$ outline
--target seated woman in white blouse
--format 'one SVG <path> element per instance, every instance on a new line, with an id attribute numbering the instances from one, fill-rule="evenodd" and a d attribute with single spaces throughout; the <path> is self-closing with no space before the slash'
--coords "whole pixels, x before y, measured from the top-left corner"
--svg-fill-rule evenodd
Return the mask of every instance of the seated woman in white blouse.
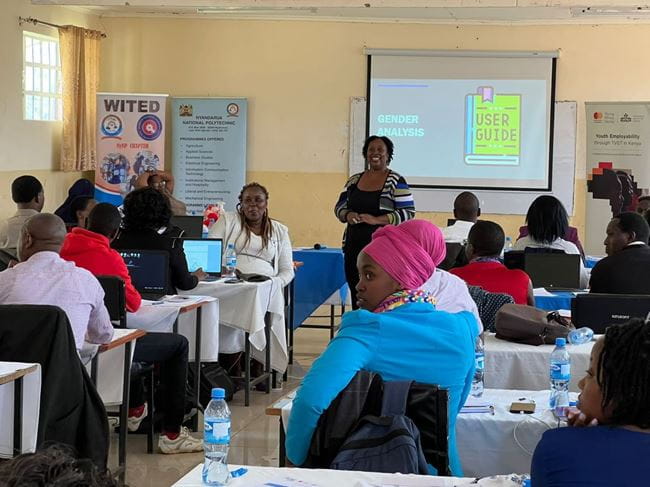
<path id="1" fill-rule="evenodd" d="M 239 195 L 239 202 L 236 213 L 226 213 L 213 225 L 208 234 L 209 238 L 221 238 L 225 249 L 230 242 L 234 244 L 237 260 L 237 269 L 245 274 L 259 274 L 272 278 L 280 289 L 290 283 L 294 276 L 292 248 L 287 227 L 269 217 L 268 210 L 268 202 L 269 194 L 265 187 L 257 183 L 251 183 L 244 186 Z M 220 330 L 220 353 L 240 353 L 244 348 L 244 332 L 233 328 L 222 326 Z M 273 296 L 277 299 L 283 299 L 283 292 L 276 292 Z M 254 355 L 264 357 L 253 350 Z"/>
<path id="2" fill-rule="evenodd" d="M 567 212 L 561 202 L 555 197 L 548 195 L 542 195 L 535 199 L 527 212 L 526 221 L 528 228 L 528 235 L 517 240 L 512 250 L 524 250 L 529 247 L 558 249 L 563 251 L 567 254 L 580 254 L 578 247 L 573 243 L 562 238 L 566 233 L 569 225 Z M 587 288 L 589 279 L 583 263 L 580 258 L 580 288 Z"/>

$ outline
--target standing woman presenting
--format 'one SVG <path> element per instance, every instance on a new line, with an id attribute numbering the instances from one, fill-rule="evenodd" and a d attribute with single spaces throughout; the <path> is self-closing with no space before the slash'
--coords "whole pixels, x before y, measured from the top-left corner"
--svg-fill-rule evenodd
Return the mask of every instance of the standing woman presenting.
<path id="1" fill-rule="evenodd" d="M 335 214 L 340 221 L 347 224 L 343 237 L 343 247 L 346 279 L 350 288 L 353 309 L 357 309 L 356 296 L 356 286 L 359 281 L 357 266 L 357 257 L 360 252 L 370 241 L 375 230 L 385 225 L 397 225 L 416 216 L 414 202 L 408 185 L 403 177 L 388 168 L 389 164 L 393 157 L 394 145 L 388 137 L 372 135 L 366 139 L 362 151 L 367 168 L 364 172 L 356 174 L 349 178 L 335 206 Z"/>

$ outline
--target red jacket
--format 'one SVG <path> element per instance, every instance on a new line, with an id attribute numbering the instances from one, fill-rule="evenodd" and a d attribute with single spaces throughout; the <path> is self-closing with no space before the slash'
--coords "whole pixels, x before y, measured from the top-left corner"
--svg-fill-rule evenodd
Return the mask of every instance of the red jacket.
<path id="1" fill-rule="evenodd" d="M 118 252 L 111 248 L 108 238 L 100 234 L 76 227 L 66 235 L 60 254 L 61 258 L 74 262 L 77 266 L 85 269 L 96 275 L 107 275 L 118 276 L 125 282 L 126 302 L 127 311 L 134 312 L 141 307 L 141 296 L 133 285 L 127 268 L 122 258 Z"/>
<path id="2" fill-rule="evenodd" d="M 486 291 L 493 293 L 503 293 L 512 296 L 516 304 L 521 304 L 526 305 L 530 280 L 529 276 L 523 271 L 518 269 L 509 269 L 501 263 L 495 262 L 473 262 L 464 266 L 456 268 L 452 268 L 449 272 L 463 279 L 467 284 L 480 287 Z"/>

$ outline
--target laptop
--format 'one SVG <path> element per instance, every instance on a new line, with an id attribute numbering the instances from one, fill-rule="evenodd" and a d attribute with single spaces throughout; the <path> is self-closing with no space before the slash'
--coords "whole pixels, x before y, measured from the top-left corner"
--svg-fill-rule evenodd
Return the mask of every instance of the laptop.
<path id="1" fill-rule="evenodd" d="M 597 334 L 602 334 L 609 325 L 623 323 L 632 318 L 645 318 L 650 311 L 650 295 L 635 295 L 586 293 L 577 295 L 572 301 L 571 320 L 577 328 L 585 326 L 590 328 Z"/>
<path id="2" fill-rule="evenodd" d="M 172 216 L 170 221 L 171 225 L 179 227 L 184 232 L 180 235 L 185 238 L 200 239 L 203 233 L 203 216 Z"/>
<path id="3" fill-rule="evenodd" d="M 159 300 L 166 295 L 166 289 L 168 280 L 169 266 L 169 257 L 168 252 L 164 251 L 144 250 L 137 250 L 122 250 L 118 251 L 124 260 L 135 288 L 136 288 L 141 295 L 143 299 L 154 300 Z"/>
<path id="4" fill-rule="evenodd" d="M 553 253 L 533 253 L 525 252 L 524 257 L 524 270 L 530 277 L 534 288 L 542 287 L 557 291 L 563 290 L 568 291 L 580 290 L 580 264 L 581 256 L 577 254 Z"/>
<path id="5" fill-rule="evenodd" d="M 221 277 L 222 265 L 222 256 L 223 246 L 222 239 L 183 238 L 183 248 L 185 253 L 189 271 L 193 272 L 200 268 L 209 275 L 204 281 L 215 281 Z"/>

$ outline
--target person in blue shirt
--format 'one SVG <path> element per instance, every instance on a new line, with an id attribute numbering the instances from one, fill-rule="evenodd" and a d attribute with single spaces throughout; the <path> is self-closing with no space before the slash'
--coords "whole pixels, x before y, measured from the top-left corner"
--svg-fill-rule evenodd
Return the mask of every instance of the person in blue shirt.
<path id="1" fill-rule="evenodd" d="M 584 378 L 580 382 L 579 410 L 569 412 L 569 423 L 572 427 L 555 429 L 545 432 L 535 450 L 531 468 L 532 487 L 573 487 L 578 486 L 601 487 L 630 487 L 650 484 L 650 374 L 650 323 L 640 319 L 634 319 L 625 324 L 609 326 L 604 337 L 598 340 L 592 349 L 589 368 Z"/>
<path id="2" fill-rule="evenodd" d="M 452 314 L 436 310 L 431 295 L 419 289 L 435 270 L 432 258 L 415 239 L 412 232 L 422 233 L 431 223 L 420 220 L 411 220 L 409 225 L 385 226 L 374 233 L 371 241 L 359 255 L 357 262 L 360 279 L 357 289 L 357 302 L 360 309 L 345 314 L 338 333 L 304 378 L 295 398 L 288 424 L 286 443 L 287 458 L 295 465 L 301 465 L 306 459 L 312 436 L 320 416 L 359 370 L 365 370 L 379 373 L 385 381 L 411 380 L 440 386 L 449 390 L 449 405 L 448 412 L 450 469 L 453 475 L 463 476 L 455 442 L 455 429 L 456 417 L 469 393 L 474 372 L 474 346 L 478 332 L 476 320 L 470 312 Z"/>

